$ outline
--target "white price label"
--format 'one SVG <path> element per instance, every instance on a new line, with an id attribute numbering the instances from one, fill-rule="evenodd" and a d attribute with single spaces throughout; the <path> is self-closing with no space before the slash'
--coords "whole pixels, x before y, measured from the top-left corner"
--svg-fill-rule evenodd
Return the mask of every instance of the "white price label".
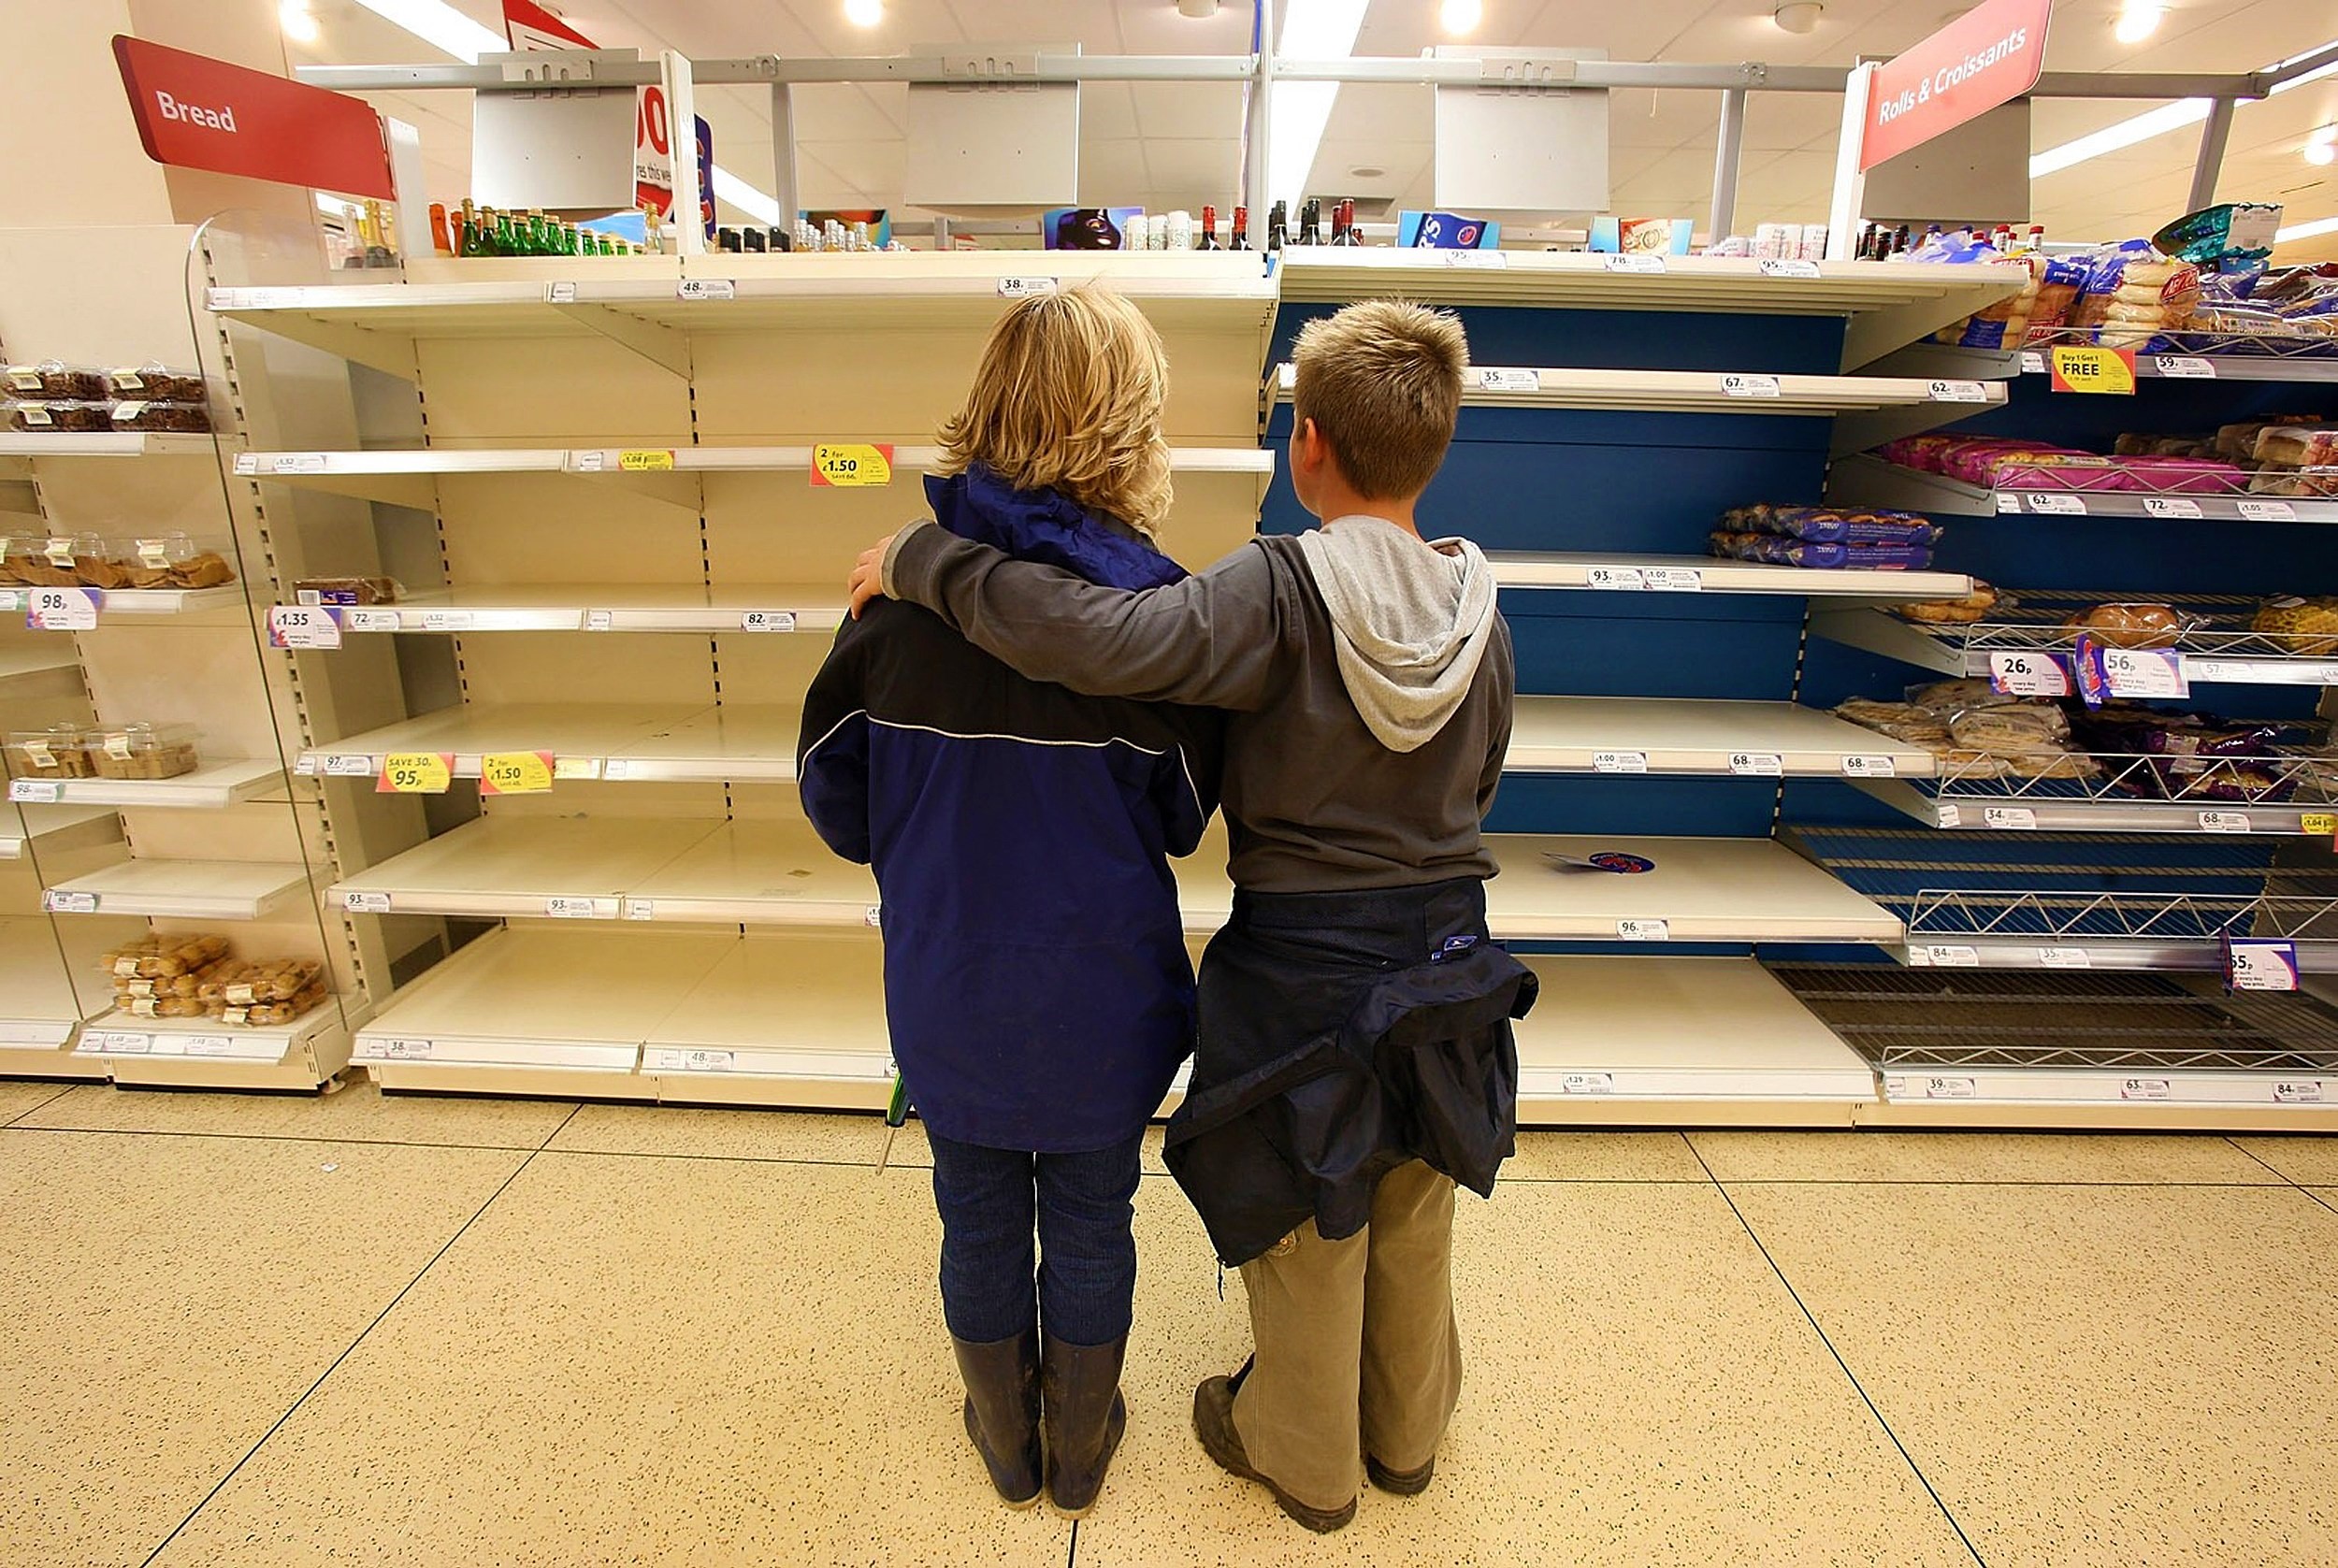
<path id="1" fill-rule="evenodd" d="M 401 612 L 395 610 L 369 610 L 354 608 L 344 611 L 346 629 L 361 633 L 395 633 L 402 627 Z"/>
<path id="2" fill-rule="evenodd" d="M 2246 834 L 2253 830 L 2250 817 L 2244 812 L 2210 810 L 2198 813 L 2199 826 L 2203 832 Z"/>
<path id="3" fill-rule="evenodd" d="M 735 281 L 723 279 L 685 279 L 677 286 L 677 298 L 687 301 L 730 300 L 736 297 Z"/>
<path id="4" fill-rule="evenodd" d="M 1995 501 L 1996 511 L 1999 514 L 2018 514 L 2021 510 L 2020 499 L 2018 496 L 2009 493 L 1998 493 Z"/>
<path id="5" fill-rule="evenodd" d="M 2236 501 L 2237 513 L 2242 519 L 2253 521 L 2288 522 L 2296 520 L 2296 509 L 2284 500 L 2241 499 Z"/>
<path id="6" fill-rule="evenodd" d="M 1623 941 L 1663 942 L 1670 940 L 1667 920 L 1646 918 L 1639 919 L 1624 918 L 1617 920 L 1617 937 Z"/>
<path id="7" fill-rule="evenodd" d="M 2042 967 L 2065 970 L 2091 968 L 2091 957 L 2085 949 L 2077 947 L 2045 946 L 2038 949 L 2038 958 Z"/>
<path id="8" fill-rule="evenodd" d="M 2061 697 L 2071 695 L 2071 687 L 2068 670 L 2059 660 L 2046 654 L 2023 652 L 1994 652 L 1989 655 L 1990 682 L 1995 691 L 2014 696 Z"/>
<path id="9" fill-rule="evenodd" d="M 1983 814 L 1985 827 L 1998 829 L 2021 830 L 2034 829 L 2037 825 L 2035 810 L 2020 807 L 1984 807 Z"/>
<path id="10" fill-rule="evenodd" d="M 1566 1095 L 1604 1095 L 1613 1093 L 1613 1073 L 1602 1072 L 1568 1072 L 1561 1075 L 1559 1083 L 1560 1092 Z"/>
<path id="11" fill-rule="evenodd" d="M 1935 802 L 1935 827 L 1941 828 L 1956 828 L 1962 827 L 1962 814 L 1960 806 L 1953 802 Z"/>
<path id="12" fill-rule="evenodd" d="M 624 919 L 648 921 L 656 919 L 656 904 L 654 900 L 635 899 L 627 899 L 624 902 Z"/>
<path id="13" fill-rule="evenodd" d="M 2121 1082 L 2120 1098 L 2125 1100 L 2165 1100 L 2172 1097 L 2172 1081 L 2165 1078 L 2127 1078 Z"/>
<path id="14" fill-rule="evenodd" d="M 589 632 L 608 632 L 613 629 L 613 611 L 606 610 L 588 610 L 584 616 L 584 629 Z"/>
<path id="15" fill-rule="evenodd" d="M 1912 951 L 1912 956 L 1918 963 L 1937 967 L 1979 968 L 1980 960 L 1977 949 L 1968 945 L 1943 944 L 1927 944 Z"/>
<path id="16" fill-rule="evenodd" d="M 428 1039 L 375 1037 L 361 1040 L 358 1054 L 368 1059 L 390 1061 L 430 1059 L 434 1052 L 434 1043 Z"/>
<path id="17" fill-rule="evenodd" d="M 124 1031 L 101 1031 L 93 1036 L 94 1043 L 93 1049 L 98 1054 L 150 1054 L 152 1047 L 152 1037 L 147 1034 Z"/>
<path id="18" fill-rule="evenodd" d="M 63 801 L 65 785 L 61 781 L 46 780 L 14 780 L 9 783 L 8 797 L 13 803 L 53 804 Z"/>
<path id="19" fill-rule="evenodd" d="M 554 779 L 558 780 L 591 780 L 602 777 L 603 760 L 594 757 L 556 755 L 554 764 Z"/>
<path id="20" fill-rule="evenodd" d="M 1845 777 L 1861 778 L 1888 778 L 1897 776 L 1896 759 L 1886 755 L 1844 755 L 1840 757 L 1840 770 Z"/>
<path id="21" fill-rule="evenodd" d="M 1476 370 L 1478 388 L 1482 391 L 1495 393 L 1535 393 L 1540 390 L 1541 383 L 1538 370 L 1530 368 L 1480 367 Z"/>
<path id="22" fill-rule="evenodd" d="M 796 630 L 797 617 L 795 612 L 784 611 L 747 611 L 741 613 L 740 631 L 753 633 L 787 633 Z"/>
<path id="23" fill-rule="evenodd" d="M 2106 648 L 2100 652 L 2106 687 L 2112 696 L 2125 698 L 2182 698 L 2189 696 L 2189 684 L 2183 672 L 2181 655 L 2170 650 Z"/>
<path id="24" fill-rule="evenodd" d="M 1667 270 L 1664 255 L 1643 252 L 1604 254 L 1603 268 L 1608 272 L 1650 275 L 1662 275 Z"/>
<path id="25" fill-rule="evenodd" d="M 2028 510 L 2033 513 L 2042 515 L 2087 515 L 2087 508 L 2084 498 L 2074 494 L 2046 492 L 2042 493 L 2028 493 L 2024 497 Z"/>
<path id="26" fill-rule="evenodd" d="M 1602 773 L 1644 774 L 1649 770 L 1647 753 L 1633 751 L 1602 751 L 1593 753 L 1592 763 L 1595 771 Z"/>
<path id="27" fill-rule="evenodd" d="M 1927 1076 L 1922 1086 L 1925 1098 L 1968 1100 L 1975 1098 L 1977 1093 L 1977 1083 L 1970 1076 Z"/>
<path id="28" fill-rule="evenodd" d="M 548 304 L 562 304 L 574 303 L 579 295 L 575 281 L 556 281 L 547 284 L 544 297 Z"/>
<path id="29" fill-rule="evenodd" d="M 374 778 L 379 770 L 373 757 L 364 754 L 328 754 L 324 760 L 324 776 L 331 777 Z"/>
<path id="30" fill-rule="evenodd" d="M 2186 497 L 2158 496 L 2143 496 L 2143 504 L 2147 516 L 2162 519 L 2199 519 L 2204 515 L 2198 502 Z"/>
<path id="31" fill-rule="evenodd" d="M 1782 756 L 1779 754 L 1739 752 L 1731 754 L 1729 760 L 1729 770 L 1734 776 L 1783 777 Z"/>
<path id="32" fill-rule="evenodd" d="M 239 477 L 249 477 L 258 474 L 258 465 L 256 455 L 250 453 L 240 453 L 236 455 L 233 462 L 233 472 Z"/>
<path id="33" fill-rule="evenodd" d="M 99 896 L 94 892 L 51 888 L 43 891 L 43 911 L 51 913 L 95 913 L 99 906 Z"/>
<path id="34" fill-rule="evenodd" d="M 1497 251 L 1456 251 L 1438 252 L 1445 266 L 1455 268 L 1503 269 L 1507 268 L 1507 255 Z"/>
<path id="35" fill-rule="evenodd" d="M 269 611 L 269 639 L 272 646 L 289 649 L 329 649 L 341 647 L 341 626 L 331 611 L 322 607 L 294 606 L 272 606 Z"/>
<path id="36" fill-rule="evenodd" d="M 686 1072 L 729 1072 L 735 1065 L 735 1055 L 732 1051 L 714 1049 L 684 1049 L 665 1052 L 670 1059 L 665 1070 Z"/>
<path id="37" fill-rule="evenodd" d="M 1057 293 L 1060 287 L 1060 280 L 1050 276 L 1016 276 L 1001 278 L 997 283 L 997 295 L 1002 298 L 1017 299 Z"/>
<path id="38" fill-rule="evenodd" d="M 225 1057 L 234 1054 L 235 1043 L 232 1037 L 224 1035 L 192 1035 L 183 1038 L 183 1054 L 192 1057 Z"/>
<path id="39" fill-rule="evenodd" d="M 1811 281 L 1819 279 L 1822 275 L 1818 264 L 1814 261 L 1796 259 L 1762 259 L 1758 265 L 1760 273 L 1765 277 L 1792 279 Z"/>
<path id="40" fill-rule="evenodd" d="M 387 892 L 374 891 L 347 891 L 342 894 L 342 906 L 345 912 L 352 913 L 386 914 L 392 912 L 393 895 Z"/>
<path id="41" fill-rule="evenodd" d="M 2322 1103 L 2324 1097 L 2324 1085 L 2322 1080 L 2277 1081 L 2272 1086 L 2273 1098 L 2278 1103 Z"/>
<path id="42" fill-rule="evenodd" d="M 547 917 L 575 919 L 615 919 L 619 912 L 619 900 L 613 898 L 597 898 L 579 896 L 555 896 L 547 899 L 544 912 Z"/>
<path id="43" fill-rule="evenodd" d="M 864 915 L 864 924 L 873 928 L 881 928 L 881 906 L 873 905 L 865 907 Z"/>
<path id="44" fill-rule="evenodd" d="M 1969 381 L 1936 380 L 1929 382 L 1927 392 L 1928 400 L 1936 402 L 1969 404 L 1980 404 L 1988 402 L 1987 390 L 1983 382 Z"/>
<path id="45" fill-rule="evenodd" d="M 326 468 L 326 459 L 324 453 L 268 453 L 265 460 L 267 473 L 280 475 L 323 474 Z"/>
<path id="46" fill-rule="evenodd" d="M 627 759 L 610 758 L 600 764 L 598 776 L 606 781 L 621 781 L 632 777 L 632 764 Z"/>
<path id="47" fill-rule="evenodd" d="M 1665 592 L 1701 592 L 1702 577 L 1700 568 L 1643 568 L 1642 575 L 1643 586 L 1648 590 Z"/>
<path id="48" fill-rule="evenodd" d="M 94 629 L 98 623 L 100 594 L 98 590 L 74 587 L 38 587 L 29 590 L 25 599 L 27 626 L 33 630 L 73 631 Z"/>
<path id="49" fill-rule="evenodd" d="M 608 451 L 598 449 L 577 451 L 570 454 L 570 462 L 572 471 L 583 473 L 597 473 L 605 471 L 609 455 Z"/>
<path id="50" fill-rule="evenodd" d="M 422 629 L 427 632 L 458 632 L 471 629 L 474 623 L 473 613 L 466 611 L 428 610 L 422 612 Z"/>
<path id="51" fill-rule="evenodd" d="M 2023 374 L 2045 374 L 2048 368 L 2046 359 L 2042 352 L 2031 351 L 2023 351 L 2020 356 L 2020 367 Z"/>
<path id="52" fill-rule="evenodd" d="M 2287 941 L 2252 939 L 2230 939 L 2227 944 L 2227 979 L 2232 990 L 2295 992 L 2299 987 L 2299 971 L 2294 943 Z"/>
<path id="53" fill-rule="evenodd" d="M 1721 388 L 1725 396 L 1739 398 L 1776 399 L 1782 396 L 1782 384 L 1779 377 L 1768 375 L 1730 373 L 1721 376 Z"/>
<path id="54" fill-rule="evenodd" d="M 2215 379 L 2217 371 L 2213 361 L 2204 357 L 2162 355 L 2154 357 L 2154 366 L 2160 377 L 2181 379 Z"/>
<path id="55" fill-rule="evenodd" d="M 1610 591 L 1639 591 L 1647 586 L 1641 568 L 1624 567 L 1592 567 L 1586 572 L 1587 585 L 1590 589 Z"/>

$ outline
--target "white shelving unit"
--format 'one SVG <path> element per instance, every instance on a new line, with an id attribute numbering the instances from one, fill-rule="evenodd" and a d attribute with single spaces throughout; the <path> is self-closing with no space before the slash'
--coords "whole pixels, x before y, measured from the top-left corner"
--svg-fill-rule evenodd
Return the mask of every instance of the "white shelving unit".
<path id="1" fill-rule="evenodd" d="M 122 615 L 144 617 L 189 614 L 225 609 L 242 609 L 247 599 L 241 584 L 229 584 L 203 589 L 163 589 L 94 590 L 101 616 Z M 23 614 L 33 591 L 22 588 L 0 588 L 0 614 Z"/>
<path id="2" fill-rule="evenodd" d="M 1518 698 L 1505 770 L 1521 772 L 1706 774 L 1745 776 L 1926 777 L 1934 770 L 1931 753 L 1795 703 L 1654 698 L 1529 697 Z"/>
<path id="3" fill-rule="evenodd" d="M 43 896 L 48 909 L 54 914 L 122 914 L 203 921 L 262 921 L 278 913 L 297 899 L 312 897 L 309 874 L 302 865 L 140 858 L 124 861 L 50 885 Z"/>
<path id="4" fill-rule="evenodd" d="M 79 664 L 70 640 L 60 639 L 52 643 L 15 644 L 0 648 L 0 700 L 28 703 L 83 695 Z"/>
<path id="5" fill-rule="evenodd" d="M 103 1068 L 74 1060 L 66 1047 L 75 1040 L 81 1012 L 51 921 L 40 915 L 0 915 L 0 1072 L 68 1077 L 104 1077 Z"/>
<path id="6" fill-rule="evenodd" d="M 2005 403 L 2004 386 L 1973 381 L 1875 377 L 1472 366 L 1465 383 L 1464 407 L 1565 409 L 1666 412 L 1832 415 L 1855 411 L 1938 408 L 1942 421 L 1969 416 L 1978 409 Z M 1292 365 L 1277 365 L 1272 381 L 1277 404 L 1290 402 L 1295 380 Z"/>
<path id="7" fill-rule="evenodd" d="M 30 852 L 46 854 L 64 852 L 118 841 L 121 837 L 120 817 L 111 808 L 87 805 L 35 805 L 0 816 L 0 860 L 21 860 Z"/>
<path id="8" fill-rule="evenodd" d="M 322 1047 L 329 1038 L 346 1034 L 338 1013 L 329 1001 L 288 1024 L 270 1026 L 229 1026 L 212 1019 L 146 1018 L 112 1010 L 83 1026 L 74 1055 L 104 1060 L 117 1081 L 139 1082 L 138 1066 L 191 1060 L 237 1067 L 276 1068 L 283 1066 L 299 1052 Z"/>
<path id="9" fill-rule="evenodd" d="M 714 586 L 638 584 L 520 585 L 419 594 L 395 605 L 340 608 L 334 616 L 345 633 L 642 632 L 702 634 L 801 632 L 830 635 L 843 624 L 847 608 L 841 583 Z"/>
<path id="10" fill-rule="evenodd" d="M 1692 556 L 1488 552 L 1488 560 L 1501 587 L 1518 589 L 1578 589 L 1643 593 L 1710 592 L 1895 602 L 1964 597 L 1972 592 L 1971 577 L 1951 572 L 1807 568 Z"/>
<path id="11" fill-rule="evenodd" d="M 159 456 L 212 456 L 216 451 L 211 435 L 155 432 L 60 432 L 45 433 L 0 431 L 0 459 L 131 458 Z"/>
<path id="12" fill-rule="evenodd" d="M 284 793 L 284 770 L 276 759 L 212 759 L 187 773 L 166 779 L 123 780 L 90 777 L 51 781 L 21 779 L 9 782 L 9 800 L 38 810 L 43 804 L 87 808 L 147 807 L 216 810 Z"/>

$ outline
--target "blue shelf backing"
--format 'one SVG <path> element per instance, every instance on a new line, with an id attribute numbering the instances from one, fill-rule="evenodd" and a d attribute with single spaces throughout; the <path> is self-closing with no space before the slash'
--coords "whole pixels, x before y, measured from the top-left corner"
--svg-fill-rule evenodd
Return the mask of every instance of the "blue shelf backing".
<path id="1" fill-rule="evenodd" d="M 1658 311 L 1561 309 L 1482 306 L 1451 308 L 1464 323 L 1475 364 L 1556 367 L 1737 371 L 1831 376 L 1841 373 L 1846 317 L 1710 314 Z M 1328 304 L 1286 304 L 1277 310 L 1269 365 L 1288 359 L 1296 333 L 1309 321 L 1335 313 L 1339 307 Z"/>

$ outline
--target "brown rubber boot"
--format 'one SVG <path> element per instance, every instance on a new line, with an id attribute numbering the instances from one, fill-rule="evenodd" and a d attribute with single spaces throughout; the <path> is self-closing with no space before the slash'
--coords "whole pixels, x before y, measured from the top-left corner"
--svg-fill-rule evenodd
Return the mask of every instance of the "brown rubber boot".
<path id="1" fill-rule="evenodd" d="M 968 1435 L 983 1460 L 994 1488 L 1010 1507 L 1022 1510 L 1036 1503 L 1041 1488 L 1039 1331 L 1033 1328 L 1016 1337 L 981 1345 L 953 1338 L 952 1344 L 967 1394 L 963 1416 Z"/>
<path id="2" fill-rule="evenodd" d="M 1306 1504 L 1283 1490 L 1277 1483 L 1252 1468 L 1234 1419 L 1234 1399 L 1254 1365 L 1254 1356 L 1233 1377 L 1218 1376 L 1204 1381 L 1196 1389 L 1193 1412 L 1195 1432 L 1209 1458 L 1230 1473 L 1264 1486 L 1288 1516 L 1317 1533 L 1330 1533 L 1347 1526 L 1354 1518 L 1357 1503 L 1352 1497 L 1343 1507 L 1326 1510 Z"/>
<path id="3" fill-rule="evenodd" d="M 1126 1408 L 1118 1388 L 1127 1345 L 1126 1335 L 1100 1346 L 1076 1346 L 1046 1334 L 1044 1339 L 1040 1379 L 1046 1434 L 1047 1491 L 1055 1507 L 1069 1518 L 1081 1518 L 1093 1507 L 1108 1467 L 1125 1431 Z"/>

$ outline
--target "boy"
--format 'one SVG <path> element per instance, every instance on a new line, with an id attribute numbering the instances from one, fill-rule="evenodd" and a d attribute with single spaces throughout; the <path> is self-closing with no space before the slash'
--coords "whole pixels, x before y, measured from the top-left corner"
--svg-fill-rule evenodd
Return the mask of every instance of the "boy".
<path id="1" fill-rule="evenodd" d="M 1508 1021 L 1533 1003 L 1535 977 L 1486 939 L 1483 884 L 1496 870 L 1479 837 L 1509 739 L 1513 655 L 1484 557 L 1465 539 L 1422 540 L 1413 512 L 1452 438 L 1466 363 L 1466 338 L 1453 317 L 1399 302 L 1369 302 L 1308 325 L 1296 339 L 1291 482 L 1320 530 L 1256 539 L 1194 579 L 1138 594 L 1097 588 L 916 524 L 864 555 L 852 582 L 855 608 L 880 593 L 923 605 L 1027 676 L 1092 692 L 1228 709 L 1222 805 L 1230 826 L 1235 908 L 1201 965 L 1199 1045 L 1189 1097 L 1170 1125 L 1165 1156 L 1225 1261 L 1242 1267 L 1257 1349 L 1245 1368 L 1196 1389 L 1195 1431 L 1217 1463 L 1265 1485 L 1291 1517 L 1321 1532 L 1353 1518 L 1359 1452 L 1374 1485 L 1407 1495 L 1425 1489 L 1459 1389 L 1459 1348 L 1449 1284 L 1454 1183 L 1486 1193 L 1513 1144 L 1517 1066 Z"/>

